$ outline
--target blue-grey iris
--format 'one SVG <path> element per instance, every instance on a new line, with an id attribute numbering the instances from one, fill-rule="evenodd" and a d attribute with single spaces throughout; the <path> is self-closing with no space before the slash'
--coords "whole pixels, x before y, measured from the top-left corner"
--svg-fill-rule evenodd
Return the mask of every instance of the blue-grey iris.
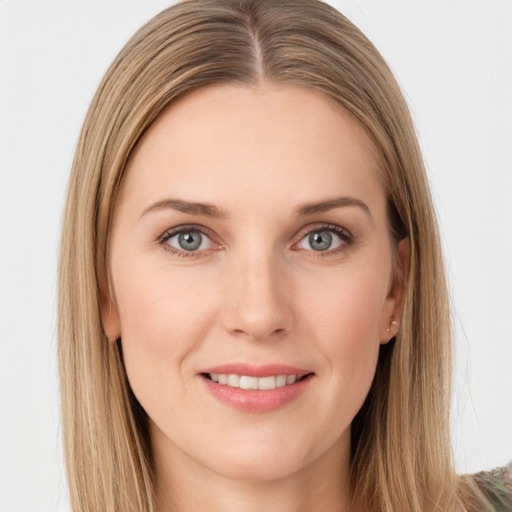
<path id="1" fill-rule="evenodd" d="M 181 248 L 186 251 L 193 251 L 198 249 L 201 245 L 202 241 L 202 237 L 200 233 L 196 231 L 190 231 L 184 232 L 179 234 L 178 238 L 178 242 Z"/>
<path id="2" fill-rule="evenodd" d="M 324 251 L 330 248 L 332 241 L 332 234 L 328 231 L 321 231 L 319 232 L 314 232 L 309 235 L 309 242 L 312 249 L 316 251 Z"/>

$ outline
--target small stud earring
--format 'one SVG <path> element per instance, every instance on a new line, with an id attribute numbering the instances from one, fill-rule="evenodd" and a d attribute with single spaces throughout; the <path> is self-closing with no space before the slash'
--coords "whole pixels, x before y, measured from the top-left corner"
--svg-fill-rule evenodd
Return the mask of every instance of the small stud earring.
<path id="1" fill-rule="evenodd" d="M 388 325 L 386 329 L 387 332 L 390 332 L 390 327 L 393 326 L 399 326 L 399 322 L 392 320 L 394 321 L 391 321 Z"/>

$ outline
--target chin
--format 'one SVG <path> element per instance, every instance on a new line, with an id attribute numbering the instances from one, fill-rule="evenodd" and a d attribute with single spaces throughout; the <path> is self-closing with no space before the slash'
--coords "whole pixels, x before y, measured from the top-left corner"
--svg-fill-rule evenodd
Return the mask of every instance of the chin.
<path id="1" fill-rule="evenodd" d="M 208 465 L 217 473 L 227 478 L 243 481 L 276 481 L 287 478 L 302 471 L 315 461 L 323 457 L 335 447 L 325 442 L 325 437 L 314 440 L 315 436 L 311 432 L 305 436 L 294 436 L 290 428 L 284 432 L 281 428 L 278 434 L 267 431 L 266 435 L 252 436 L 248 433 L 239 436 L 235 434 L 218 445 L 218 449 L 203 453 L 203 464 Z M 253 437 L 252 442 L 247 442 L 247 437 Z"/>
<path id="2" fill-rule="evenodd" d="M 239 453 L 232 459 L 227 459 L 221 462 L 218 460 L 213 469 L 219 474 L 226 478 L 242 481 L 259 481 L 264 482 L 281 480 L 300 472 L 306 465 L 305 461 L 295 458 L 290 458 L 280 454 L 277 454 L 272 457 L 258 457 L 250 459 L 241 457 Z"/>

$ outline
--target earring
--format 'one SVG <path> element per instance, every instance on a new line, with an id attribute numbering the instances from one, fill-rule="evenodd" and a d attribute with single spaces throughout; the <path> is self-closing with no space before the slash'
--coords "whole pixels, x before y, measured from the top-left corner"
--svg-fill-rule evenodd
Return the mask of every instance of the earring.
<path id="1" fill-rule="evenodd" d="M 390 332 L 390 327 L 393 326 L 395 327 L 399 326 L 399 322 L 393 320 L 389 323 L 387 328 L 386 329 L 387 332 Z"/>

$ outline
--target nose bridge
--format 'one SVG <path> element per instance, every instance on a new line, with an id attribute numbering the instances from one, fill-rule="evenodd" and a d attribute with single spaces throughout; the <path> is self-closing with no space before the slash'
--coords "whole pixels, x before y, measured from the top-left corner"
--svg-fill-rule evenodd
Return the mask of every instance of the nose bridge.
<path id="1" fill-rule="evenodd" d="M 233 255 L 226 285 L 226 298 L 223 319 L 225 328 L 233 333 L 245 335 L 252 339 L 263 339 L 277 333 L 283 333 L 289 330 L 293 321 L 293 313 L 291 307 L 290 287 L 291 283 L 282 260 L 276 252 L 270 248 L 266 250 L 252 247 Z"/>

